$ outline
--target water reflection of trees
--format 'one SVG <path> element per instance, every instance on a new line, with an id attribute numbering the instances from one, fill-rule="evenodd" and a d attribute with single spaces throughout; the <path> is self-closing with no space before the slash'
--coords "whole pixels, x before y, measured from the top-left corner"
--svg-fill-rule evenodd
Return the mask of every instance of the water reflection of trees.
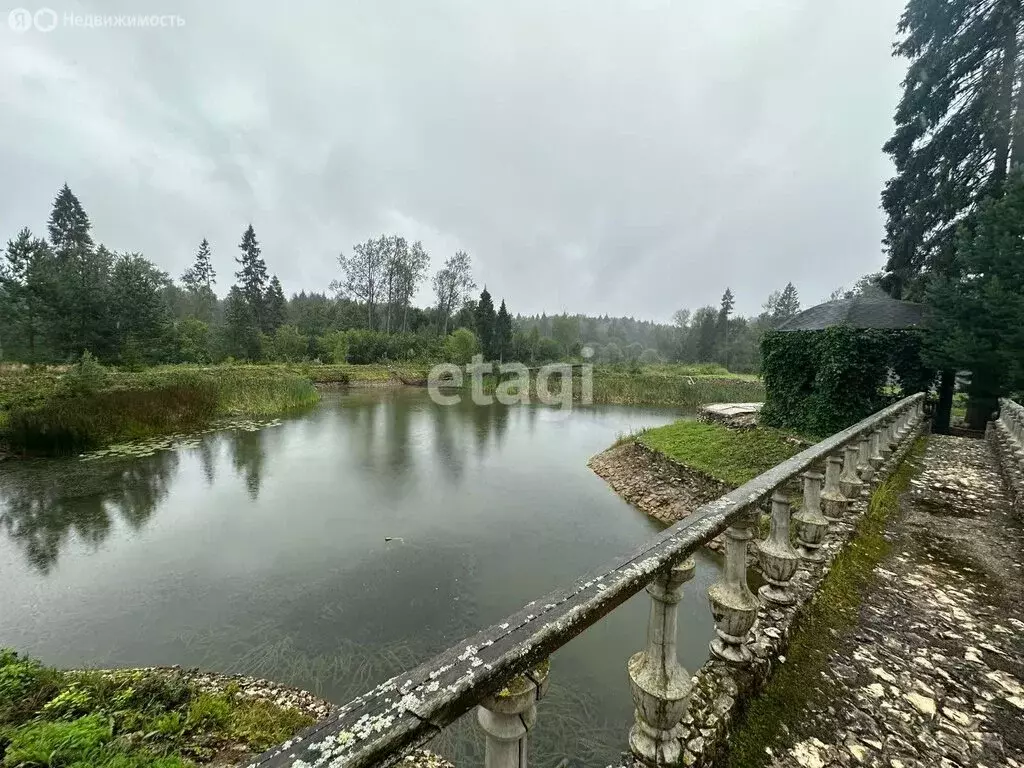
<path id="1" fill-rule="evenodd" d="M 110 532 L 114 514 L 135 530 L 144 525 L 167 494 L 178 465 L 178 454 L 169 451 L 142 458 L 110 460 L 86 463 L 74 461 L 38 461 L 13 464 L 0 472 L 0 527 L 22 552 L 32 567 L 44 573 L 49 572 L 72 537 L 96 546 L 103 542 Z"/>
<path id="2" fill-rule="evenodd" d="M 250 498 L 254 501 L 258 499 L 262 478 L 263 467 L 265 460 L 265 453 L 262 441 L 262 431 L 254 431 L 234 430 L 230 436 L 230 444 L 233 467 L 243 479 Z"/>
<path id="3" fill-rule="evenodd" d="M 484 459 L 493 447 L 500 448 L 507 433 L 513 408 L 496 402 L 489 405 L 476 405 L 466 395 L 458 405 L 444 406 L 433 403 L 418 393 L 399 392 L 352 395 L 340 401 L 336 412 L 345 425 L 345 434 L 358 465 L 388 478 L 390 488 L 415 471 L 417 452 L 412 448 L 416 440 L 429 436 L 433 462 L 427 469 L 440 471 L 453 484 L 461 483 L 468 458 L 475 453 L 478 459 Z"/>

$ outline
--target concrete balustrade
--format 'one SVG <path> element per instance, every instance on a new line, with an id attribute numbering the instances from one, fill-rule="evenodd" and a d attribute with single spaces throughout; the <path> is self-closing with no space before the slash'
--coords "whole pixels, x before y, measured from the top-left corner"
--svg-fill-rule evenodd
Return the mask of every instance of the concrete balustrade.
<path id="1" fill-rule="evenodd" d="M 842 519 L 846 514 L 849 504 L 849 500 L 842 492 L 840 480 L 844 462 L 843 457 L 837 454 L 829 457 L 827 461 L 825 476 L 825 486 L 821 496 L 823 507 L 824 517 L 830 521 L 837 521 Z"/>
<path id="2" fill-rule="evenodd" d="M 678 662 L 676 645 L 678 604 L 682 597 L 684 583 L 694 577 L 695 561 L 690 558 L 654 580 L 646 589 L 652 601 L 647 631 L 647 648 L 630 658 L 627 667 L 635 709 L 635 723 L 629 734 L 630 750 L 644 762 L 653 765 L 674 765 L 680 760 L 682 747 L 678 727 L 685 713 L 691 688 L 690 675 Z"/>
<path id="3" fill-rule="evenodd" d="M 821 511 L 821 485 L 823 476 L 816 472 L 803 473 L 803 504 L 794 518 L 797 526 L 796 530 L 798 544 L 797 551 L 802 559 L 820 563 L 825 557 L 819 551 L 829 524 Z"/>
<path id="4" fill-rule="evenodd" d="M 318 767 L 357 768 L 390 764 L 404 751 L 420 745 L 474 706 L 484 735 L 486 768 L 526 768 L 528 735 L 538 718 L 537 704 L 548 687 L 549 655 L 643 588 L 651 600 L 644 649 L 628 659 L 627 668 L 636 715 L 627 740 L 634 760 L 647 766 L 706 765 L 711 758 L 693 752 L 710 731 L 695 724 L 689 708 L 695 694 L 690 674 L 677 659 L 678 607 L 685 583 L 694 577 L 693 551 L 722 533 L 726 541 L 723 577 L 707 591 L 715 628 L 709 664 L 729 669 L 748 668 L 757 658 L 764 669 L 764 643 L 752 648 L 759 612 L 791 616 L 808 594 L 807 568 L 824 573 L 818 563 L 834 555 L 838 545 L 829 537 L 830 519 L 849 536 L 851 513 L 863 513 L 870 489 L 895 469 L 924 425 L 923 395 L 912 396 L 805 450 L 739 488 L 702 507 L 596 577 L 529 603 L 518 613 L 464 641 L 406 675 L 395 677 L 345 706 L 309 732 L 264 754 L 250 768 Z M 1024 480 L 1024 408 L 1004 400 L 1001 416 L 989 433 L 1007 458 L 1019 488 Z M 770 531 L 757 548 L 757 562 L 766 583 L 754 595 L 747 583 L 748 550 L 758 528 L 760 506 L 770 502 Z M 785 487 L 799 477 L 804 497 L 795 515 Z M 737 693 L 718 694 L 717 723 L 729 711 Z M 797 549 L 790 542 L 791 524 L 796 527 Z"/>
<path id="5" fill-rule="evenodd" d="M 857 444 L 850 444 L 844 447 L 844 456 L 842 473 L 840 477 L 840 490 L 843 496 L 851 501 L 860 498 L 862 483 L 857 471 L 859 448 Z"/>
<path id="6" fill-rule="evenodd" d="M 708 594 L 715 625 L 716 636 L 710 643 L 711 652 L 717 657 L 730 662 L 743 664 L 750 661 L 751 653 L 747 645 L 747 635 L 755 623 L 758 604 L 757 599 L 749 588 L 747 580 L 747 550 L 756 526 L 755 513 L 748 510 L 738 516 L 733 524 L 726 531 L 726 559 L 723 579 L 711 587 Z"/>
<path id="7" fill-rule="evenodd" d="M 874 473 L 874 469 L 870 461 L 871 452 L 870 437 L 868 434 L 861 434 L 858 443 L 858 458 L 857 471 L 861 481 L 860 493 L 864 496 L 870 493 L 870 486 Z"/>
<path id="8" fill-rule="evenodd" d="M 790 536 L 791 505 L 787 496 L 777 490 L 771 497 L 771 520 L 769 537 L 759 544 L 758 557 L 763 577 L 767 583 L 759 589 L 760 597 L 769 602 L 782 605 L 791 605 L 796 599 L 788 588 L 799 564 L 799 556 L 792 546 Z"/>

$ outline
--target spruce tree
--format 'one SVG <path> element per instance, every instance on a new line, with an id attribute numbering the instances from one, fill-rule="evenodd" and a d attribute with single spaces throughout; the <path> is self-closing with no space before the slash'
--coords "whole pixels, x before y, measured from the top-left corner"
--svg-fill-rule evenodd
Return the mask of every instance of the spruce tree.
<path id="1" fill-rule="evenodd" d="M 267 274 L 266 265 L 261 256 L 261 249 L 255 235 L 253 226 L 250 224 L 243 234 L 242 240 L 239 246 L 241 253 L 241 257 L 235 259 L 241 268 L 235 273 L 243 297 L 251 309 L 257 328 L 262 328 L 264 312 L 264 303 L 267 286 Z"/>
<path id="2" fill-rule="evenodd" d="M 3 311 L 0 319 L 5 329 L 10 329 L 3 340 L 8 347 L 22 350 L 24 359 L 30 362 L 38 362 L 39 348 L 43 342 L 47 322 L 50 318 L 50 310 L 55 273 L 51 249 L 44 239 L 34 237 L 26 226 L 19 233 L 16 239 L 10 240 L 0 264 L 0 288 L 4 293 Z"/>
<path id="3" fill-rule="evenodd" d="M 502 300 L 496 316 L 494 327 L 493 346 L 494 352 L 493 356 L 502 362 L 510 355 L 513 335 L 512 320 L 510 315 L 507 310 L 506 305 L 504 300 Z"/>
<path id="4" fill-rule="evenodd" d="M 264 311 L 263 325 L 261 329 L 264 333 L 271 334 L 286 323 L 287 303 L 278 277 L 273 275 L 264 298 Z"/>
<path id="5" fill-rule="evenodd" d="M 55 276 L 53 299 L 54 318 L 52 326 L 57 347 L 65 356 L 76 358 L 84 351 L 89 351 L 99 358 L 110 357 L 115 346 L 109 299 L 109 280 L 113 255 L 103 246 L 95 247 L 91 234 L 91 224 L 79 200 L 65 183 L 55 199 L 48 224 L 51 244 L 54 254 Z"/>
<path id="6" fill-rule="evenodd" d="M 224 340 L 224 351 L 227 355 L 244 360 L 259 360 L 261 355 L 261 346 L 260 331 L 254 311 L 243 290 L 237 285 L 232 287 L 225 302 L 224 326 L 223 330 Z"/>
<path id="7" fill-rule="evenodd" d="M 165 358 L 168 352 L 170 317 L 168 308 L 159 291 L 169 282 L 167 274 L 159 270 L 140 254 L 124 254 L 117 257 L 112 269 L 111 282 L 111 301 L 115 323 L 118 352 L 122 363 L 130 365 L 139 362 L 155 363 Z"/>
<path id="8" fill-rule="evenodd" d="M 793 317 L 800 312 L 800 303 L 797 290 L 792 282 L 788 282 L 779 297 L 774 309 L 772 317 L 776 322 L 780 323 Z"/>
<path id="9" fill-rule="evenodd" d="M 212 265 L 210 248 L 208 240 L 204 238 L 201 242 L 192 266 L 182 275 L 181 281 L 190 292 L 199 293 L 204 289 L 211 292 L 215 281 L 215 272 Z"/>
<path id="10" fill-rule="evenodd" d="M 937 275 L 930 281 L 926 298 L 933 309 L 927 343 L 929 361 L 941 368 L 972 370 L 968 419 L 973 428 L 981 430 L 996 405 L 996 399 L 1008 391 L 1024 388 L 1024 272 L 1020 269 L 1024 261 L 1024 176 L 1015 171 L 1007 181 L 1005 194 L 998 199 L 991 198 L 980 205 L 972 226 L 961 226 L 949 275 Z"/>
<path id="11" fill-rule="evenodd" d="M 476 333 L 482 353 L 486 359 L 493 359 L 495 356 L 493 344 L 496 317 L 491 296 L 485 285 L 474 311 L 474 317 Z"/>
<path id="12" fill-rule="evenodd" d="M 718 350 L 717 358 L 727 367 L 730 363 L 730 350 L 729 323 L 735 302 L 731 289 L 727 287 L 721 299 L 716 331 Z"/>
<path id="13" fill-rule="evenodd" d="M 204 238 L 201 242 L 192 266 L 183 273 L 181 280 L 188 293 L 187 313 L 207 323 L 211 323 L 214 317 L 217 299 L 213 289 L 216 275 L 212 265 L 211 252 L 208 240 Z"/>
<path id="14" fill-rule="evenodd" d="M 947 272 L 952 262 L 955 232 L 959 222 L 987 195 L 998 195 L 1009 169 L 1024 160 L 1024 116 L 1020 107 L 1022 22 L 1024 14 L 1020 0 L 991 0 L 982 4 L 971 0 L 909 0 L 898 27 L 900 38 L 894 53 L 911 60 L 895 116 L 896 131 L 884 147 L 896 166 L 896 175 L 887 183 L 881 199 L 888 218 L 885 242 L 888 252 L 886 287 L 897 297 L 919 298 L 924 290 L 920 277 L 923 272 Z"/>

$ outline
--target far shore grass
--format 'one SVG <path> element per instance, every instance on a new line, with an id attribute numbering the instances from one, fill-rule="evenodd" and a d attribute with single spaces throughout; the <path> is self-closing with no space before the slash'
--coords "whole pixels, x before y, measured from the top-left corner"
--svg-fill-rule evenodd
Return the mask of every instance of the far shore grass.
<path id="1" fill-rule="evenodd" d="M 804 447 L 798 437 L 784 431 L 763 427 L 746 430 L 731 429 L 720 424 L 683 420 L 665 426 L 647 430 L 636 437 L 643 445 L 691 468 L 734 487 L 738 487 L 799 452 Z"/>
<path id="2" fill-rule="evenodd" d="M 223 417 L 270 418 L 316 404 L 318 386 L 337 385 L 425 384 L 430 367 L 427 363 L 387 363 L 368 365 L 303 363 L 195 365 L 165 365 L 137 371 L 105 368 L 92 361 L 66 366 L 0 366 L 0 449 L 23 455 L 69 455 L 123 442 L 203 429 Z M 593 403 L 692 408 L 711 402 L 744 402 L 764 399 L 763 383 L 754 376 L 730 373 L 719 366 L 669 364 L 645 365 L 595 365 L 593 373 Z M 578 375 L 573 380 L 578 400 L 582 384 Z"/>

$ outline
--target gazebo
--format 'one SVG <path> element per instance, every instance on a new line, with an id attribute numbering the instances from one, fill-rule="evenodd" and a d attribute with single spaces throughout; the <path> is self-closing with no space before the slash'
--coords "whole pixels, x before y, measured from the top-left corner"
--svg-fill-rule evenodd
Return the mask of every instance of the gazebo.
<path id="1" fill-rule="evenodd" d="M 893 299 L 887 295 L 859 295 L 854 297 L 826 302 L 803 311 L 786 321 L 775 330 L 786 332 L 793 331 L 817 331 L 832 327 L 845 327 L 861 329 L 879 329 L 894 330 L 918 328 L 923 326 L 925 306 L 921 304 Z"/>
<path id="2" fill-rule="evenodd" d="M 926 389 L 934 377 L 934 371 L 926 368 L 921 361 L 922 329 L 925 323 L 925 305 L 895 299 L 880 293 L 825 302 L 797 314 L 762 337 L 762 373 L 765 383 L 766 397 L 760 421 L 767 425 L 791 429 L 811 436 L 823 436 L 841 430 L 880 408 L 894 393 L 886 386 L 894 382 L 907 394 Z"/>

